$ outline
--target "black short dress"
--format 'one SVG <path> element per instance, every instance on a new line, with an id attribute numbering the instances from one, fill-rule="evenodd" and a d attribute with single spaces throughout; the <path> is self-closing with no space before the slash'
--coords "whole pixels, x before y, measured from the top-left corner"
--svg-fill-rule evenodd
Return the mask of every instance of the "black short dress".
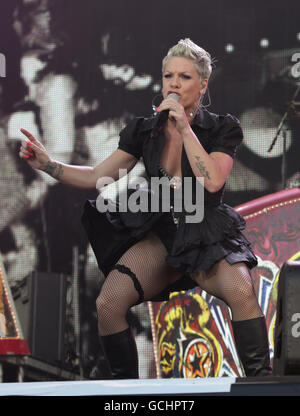
<path id="1" fill-rule="evenodd" d="M 219 191 L 212 193 L 203 188 L 203 200 L 204 208 L 202 221 L 192 223 L 186 221 L 187 215 L 192 215 L 183 208 L 180 212 L 175 212 L 172 205 L 172 186 L 170 210 L 166 212 L 162 209 L 154 212 L 150 209 L 146 212 L 122 212 L 119 208 L 119 198 L 115 202 L 115 213 L 112 209 L 100 213 L 96 200 L 86 200 L 82 217 L 82 222 L 95 255 L 100 269 L 106 277 L 124 253 L 133 245 L 139 241 L 151 231 L 159 237 L 167 250 L 166 261 L 169 266 L 182 272 L 182 278 L 152 300 L 167 300 L 169 293 L 175 290 L 186 290 L 196 287 L 196 283 L 190 278 L 190 273 L 208 269 L 224 257 L 230 264 L 245 262 L 250 270 L 257 265 L 257 259 L 251 248 L 251 244 L 244 235 L 245 221 L 233 208 L 222 202 L 225 184 Z M 160 159 L 165 140 L 164 131 L 154 134 L 155 118 L 146 118 L 141 117 L 133 119 L 121 132 L 118 148 L 133 155 L 138 159 L 142 158 L 145 166 L 145 177 L 149 184 L 148 188 L 142 191 L 151 194 L 150 180 L 154 177 L 159 178 L 163 176 L 171 179 L 161 166 Z M 238 145 L 242 142 L 243 136 L 239 121 L 232 115 L 217 115 L 202 109 L 195 118 L 191 126 L 200 143 L 208 153 L 217 152 L 223 152 L 234 158 Z M 183 145 L 181 157 L 182 189 L 186 178 L 191 178 L 192 190 L 196 189 L 197 180 L 190 166 L 185 150 Z M 128 197 L 137 190 L 129 189 L 126 194 Z M 190 197 L 196 202 L 194 193 Z"/>

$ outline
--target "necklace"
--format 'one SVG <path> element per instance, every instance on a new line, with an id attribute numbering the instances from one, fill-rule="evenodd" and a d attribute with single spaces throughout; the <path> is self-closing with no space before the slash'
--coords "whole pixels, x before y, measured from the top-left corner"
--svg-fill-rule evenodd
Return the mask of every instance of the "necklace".
<path id="1" fill-rule="evenodd" d="M 164 168 L 159 164 L 158 168 L 162 175 L 168 178 L 170 182 L 170 186 L 172 189 L 176 189 L 180 187 L 182 182 L 180 178 L 178 177 L 173 177 L 166 172 Z M 173 204 L 172 206 L 171 204 L 170 209 L 172 216 L 173 221 L 177 228 L 178 228 L 179 224 L 179 219 L 178 215 L 175 214 Z"/>

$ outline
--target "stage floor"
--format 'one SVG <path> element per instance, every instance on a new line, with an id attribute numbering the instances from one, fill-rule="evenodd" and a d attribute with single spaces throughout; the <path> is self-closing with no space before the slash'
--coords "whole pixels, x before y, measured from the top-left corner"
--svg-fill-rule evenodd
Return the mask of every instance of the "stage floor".
<path id="1" fill-rule="evenodd" d="M 151 379 L 129 380 L 110 380 L 88 381 L 66 381 L 6 383 L 0 384 L 0 396 L 100 396 L 184 396 L 182 395 L 195 396 L 203 395 L 228 396 L 300 396 L 300 376 L 287 376 L 281 377 L 250 378 L 236 378 L 228 377 L 218 378 L 174 379 Z"/>

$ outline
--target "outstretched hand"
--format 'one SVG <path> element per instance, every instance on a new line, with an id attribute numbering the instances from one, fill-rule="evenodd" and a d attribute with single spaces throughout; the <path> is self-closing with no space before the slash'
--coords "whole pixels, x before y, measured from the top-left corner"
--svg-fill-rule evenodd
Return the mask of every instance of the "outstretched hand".
<path id="1" fill-rule="evenodd" d="M 29 132 L 25 129 L 21 128 L 20 131 L 30 140 L 22 140 L 22 145 L 20 149 L 19 156 L 23 159 L 25 159 L 28 164 L 33 168 L 43 170 L 47 163 L 47 162 L 51 160 L 44 146 Z"/>

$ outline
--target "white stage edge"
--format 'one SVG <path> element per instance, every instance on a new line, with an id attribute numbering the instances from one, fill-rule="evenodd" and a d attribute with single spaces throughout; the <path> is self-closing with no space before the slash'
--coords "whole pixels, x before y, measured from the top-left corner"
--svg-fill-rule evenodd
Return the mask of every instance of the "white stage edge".
<path id="1" fill-rule="evenodd" d="M 71 381 L 49 382 L 36 382 L 4 383 L 0 384 L 0 396 L 77 396 L 116 396 L 159 395 L 177 395 L 223 393 L 229 393 L 233 384 L 234 384 L 237 378 L 229 377 L 217 378 L 175 379 L 151 379 L 129 380 L 110 380 L 88 381 Z"/>

